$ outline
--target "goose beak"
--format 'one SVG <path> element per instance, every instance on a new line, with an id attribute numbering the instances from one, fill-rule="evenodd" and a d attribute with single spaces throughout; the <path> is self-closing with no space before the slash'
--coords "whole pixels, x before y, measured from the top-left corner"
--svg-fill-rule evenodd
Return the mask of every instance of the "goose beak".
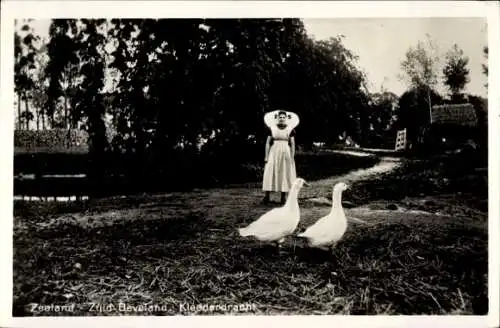
<path id="1" fill-rule="evenodd" d="M 304 181 L 303 185 L 308 187 L 312 186 L 310 184 Z"/>

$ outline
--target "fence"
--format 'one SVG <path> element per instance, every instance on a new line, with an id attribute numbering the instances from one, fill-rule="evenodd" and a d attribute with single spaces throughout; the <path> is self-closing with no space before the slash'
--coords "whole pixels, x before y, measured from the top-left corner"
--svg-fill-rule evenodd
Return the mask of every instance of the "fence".
<path id="1" fill-rule="evenodd" d="M 407 140 L 406 133 L 406 129 L 402 129 L 404 130 L 399 130 L 397 133 L 395 147 L 395 151 L 403 150 L 406 149 Z"/>

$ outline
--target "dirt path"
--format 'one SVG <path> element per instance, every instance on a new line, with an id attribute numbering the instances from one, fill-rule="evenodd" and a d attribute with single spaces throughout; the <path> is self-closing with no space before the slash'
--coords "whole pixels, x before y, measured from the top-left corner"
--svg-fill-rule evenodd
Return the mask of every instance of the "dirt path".
<path id="1" fill-rule="evenodd" d="M 399 158 L 391 157 L 382 157 L 380 162 L 373 166 L 369 168 L 354 170 L 347 173 L 339 176 L 335 176 L 324 179 L 319 180 L 312 183 L 314 187 L 332 187 L 335 183 L 340 182 L 344 182 L 350 184 L 360 181 L 371 179 L 378 175 L 390 172 L 395 169 L 399 167 L 401 163 Z M 363 156 L 371 156 L 367 153 L 357 152 Z M 343 154 L 347 152 L 341 151 L 336 151 Z M 308 197 L 310 192 L 305 191 L 305 192 Z M 302 198 L 310 198 L 302 195 L 301 199 Z"/>

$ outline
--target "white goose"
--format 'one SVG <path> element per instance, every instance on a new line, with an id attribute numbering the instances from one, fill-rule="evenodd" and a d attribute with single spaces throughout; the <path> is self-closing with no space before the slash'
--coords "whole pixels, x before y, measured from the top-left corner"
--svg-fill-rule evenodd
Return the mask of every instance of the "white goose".
<path id="1" fill-rule="evenodd" d="M 319 219 L 317 222 L 310 226 L 303 232 L 297 235 L 297 237 L 306 238 L 310 247 L 319 248 L 325 250 L 333 249 L 338 241 L 342 238 L 347 228 L 347 220 L 342 205 L 341 193 L 349 187 L 344 182 L 340 182 L 333 187 L 332 204 L 332 208 L 329 214 Z"/>
<path id="2" fill-rule="evenodd" d="M 241 237 L 247 237 L 252 236 L 260 241 L 269 242 L 276 242 L 278 247 L 284 242 L 286 236 L 290 235 L 295 231 L 300 219 L 300 211 L 297 197 L 299 192 L 303 185 L 309 186 L 308 185 L 303 178 L 297 178 L 292 185 L 286 203 L 281 207 L 272 209 L 250 224 L 246 227 L 237 229 Z"/>

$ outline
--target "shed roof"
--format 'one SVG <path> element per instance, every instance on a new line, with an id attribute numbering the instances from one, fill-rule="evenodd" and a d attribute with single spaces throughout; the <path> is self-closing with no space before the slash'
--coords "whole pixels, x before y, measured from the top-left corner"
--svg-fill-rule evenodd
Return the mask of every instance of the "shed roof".
<path id="1" fill-rule="evenodd" d="M 462 104 L 456 104 L 436 105 L 432 107 L 431 116 L 431 123 L 434 125 L 449 125 L 466 126 L 473 127 L 477 126 L 478 122 L 475 109 L 472 104 L 468 103 Z"/>

